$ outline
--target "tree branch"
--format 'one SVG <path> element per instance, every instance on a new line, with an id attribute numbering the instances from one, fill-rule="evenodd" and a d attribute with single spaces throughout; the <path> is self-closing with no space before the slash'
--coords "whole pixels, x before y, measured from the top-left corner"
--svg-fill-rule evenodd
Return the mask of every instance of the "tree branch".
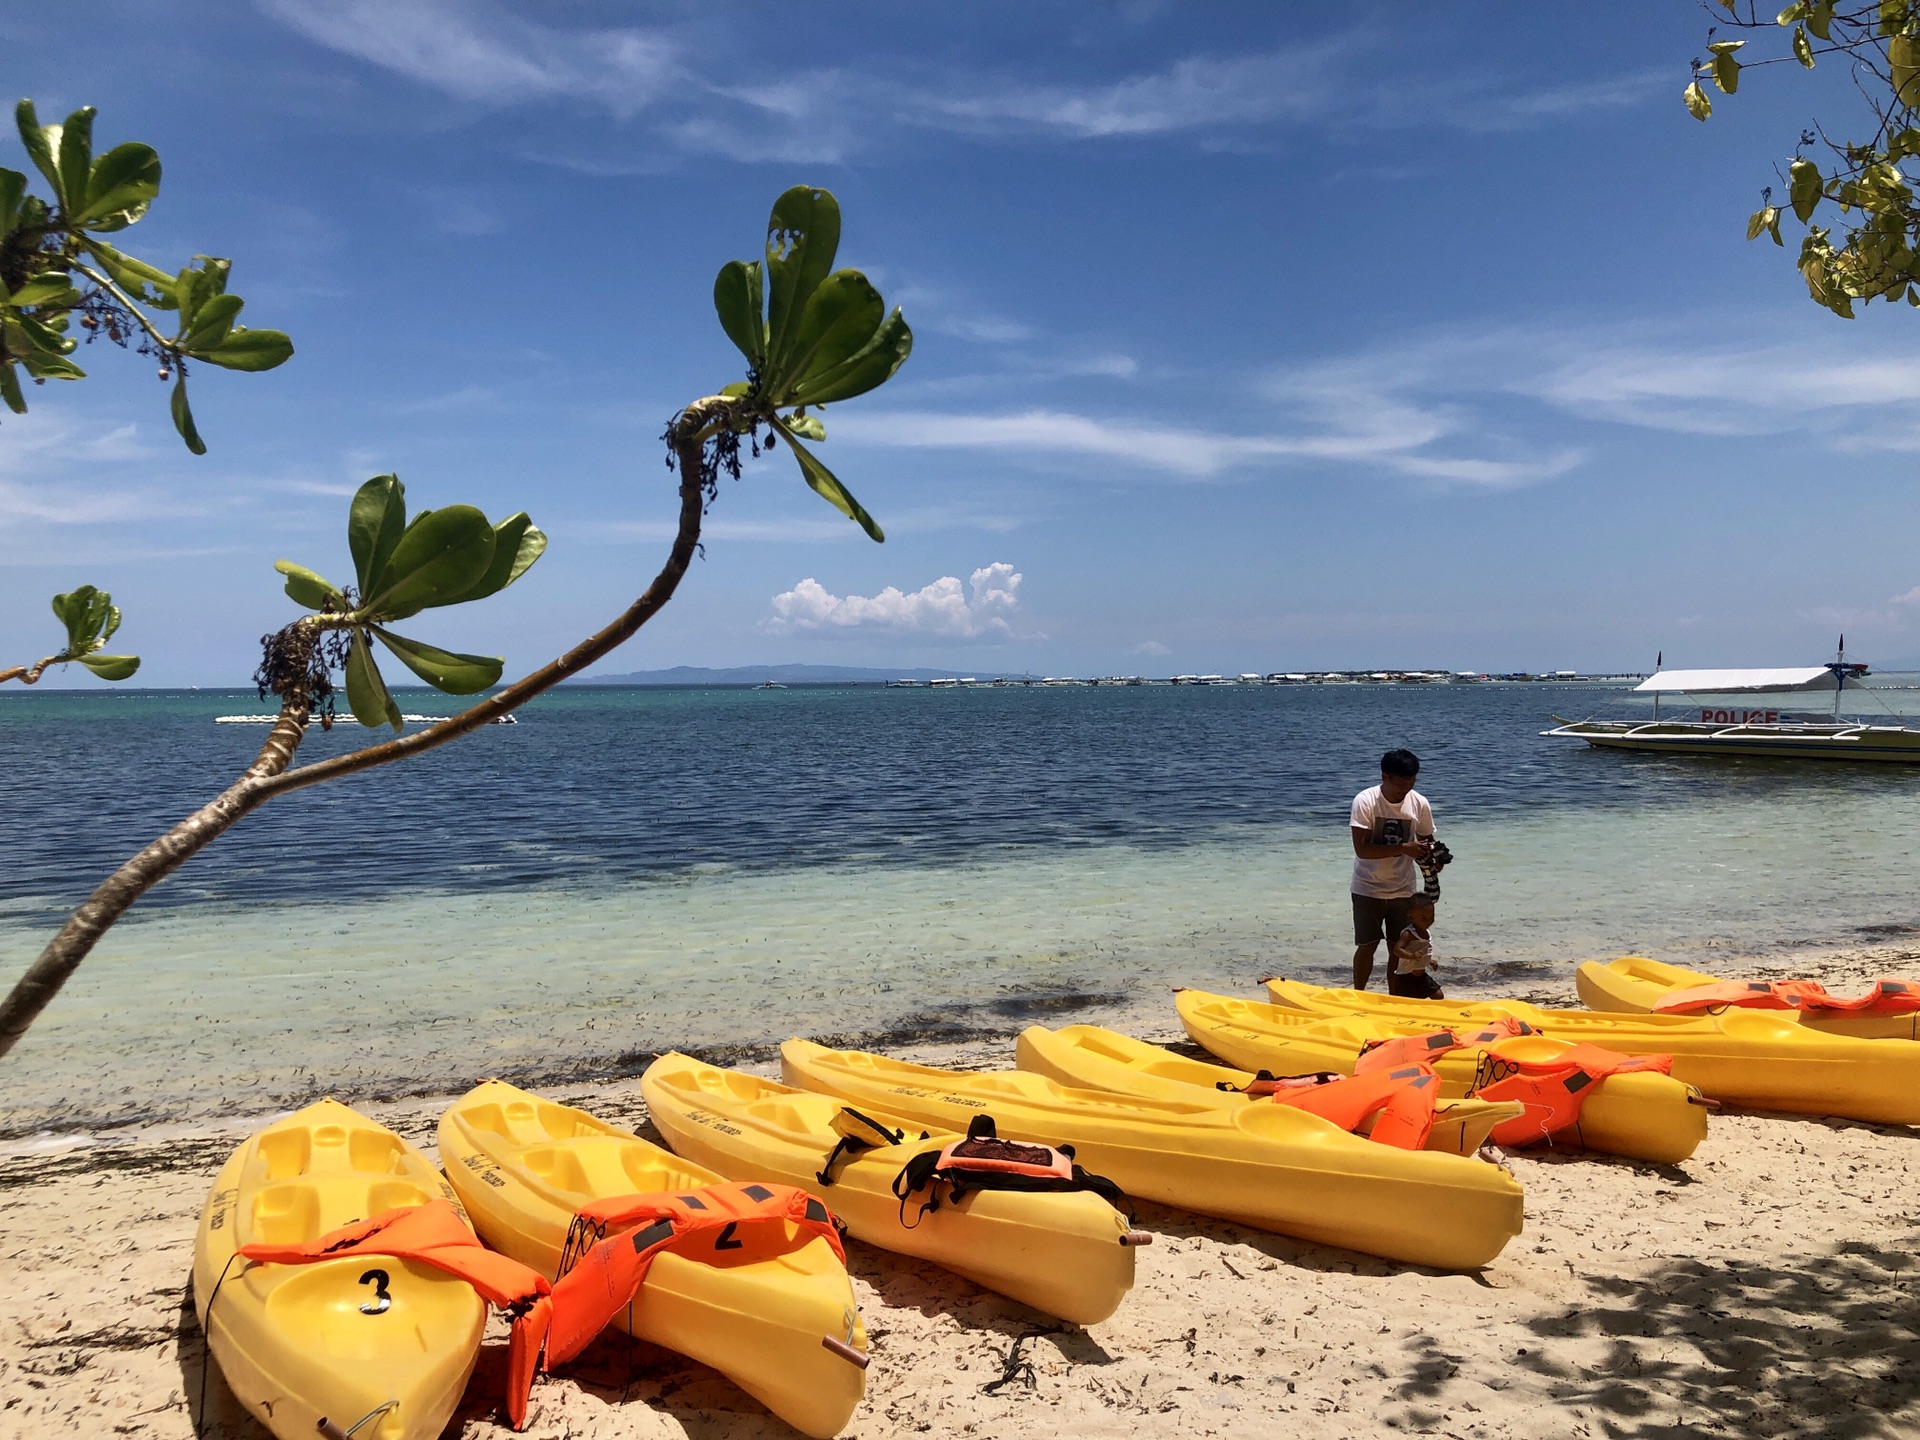
<path id="1" fill-rule="evenodd" d="M 16 666 L 0 669 L 0 684 L 10 680 L 19 680 L 22 684 L 31 685 L 37 683 L 46 669 L 55 663 L 63 663 L 71 658 L 64 651 L 56 655 L 45 657 L 30 666 Z"/>
<path id="2" fill-rule="evenodd" d="M 666 563 L 644 593 L 618 619 L 559 658 L 463 712 L 414 734 L 301 768 L 290 769 L 312 708 L 303 678 L 282 695 L 281 714 L 257 758 L 237 782 L 124 863 L 71 916 L 0 1004 L 0 1057 L 10 1051 L 111 926 L 143 894 L 261 804 L 279 794 L 423 753 L 485 724 L 590 665 L 629 638 L 671 599 L 699 544 L 707 481 L 702 458 L 706 438 L 730 419 L 733 402 L 717 396 L 695 402 L 676 419 L 671 441 L 680 477 L 680 524 Z M 309 646 L 321 627 L 302 623 L 301 635 Z"/>

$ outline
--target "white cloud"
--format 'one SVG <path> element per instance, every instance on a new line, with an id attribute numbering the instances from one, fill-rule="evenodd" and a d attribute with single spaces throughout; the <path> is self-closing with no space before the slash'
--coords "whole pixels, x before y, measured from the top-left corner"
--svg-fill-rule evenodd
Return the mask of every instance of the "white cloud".
<path id="1" fill-rule="evenodd" d="M 569 31 L 534 23 L 488 3 L 455 4 L 445 0 L 409 0 L 401 5 L 382 0 L 260 0 L 264 10 L 316 42 L 425 83 L 458 99 L 493 105 L 564 96 L 594 100 L 620 116 L 633 114 L 651 104 L 676 75 L 675 47 L 661 34 L 629 28 Z"/>
<path id="2" fill-rule="evenodd" d="M 1011 636 L 1010 618 L 1018 608 L 1018 588 L 1023 578 L 1009 563 L 997 562 L 973 571 L 965 590 L 957 577 L 945 576 L 910 594 L 890 585 L 872 597 L 833 595 L 811 577 L 771 599 L 772 614 L 763 627 L 774 633 L 844 629 L 859 627 L 934 637 L 969 639 L 1004 638 Z"/>
<path id="3" fill-rule="evenodd" d="M 886 75 L 843 68 L 792 71 L 752 83 L 719 83 L 701 58 L 711 45 L 738 42 L 734 30 L 710 23 L 704 40 L 691 28 L 568 28 L 540 23 L 495 0 L 257 0 L 263 10 L 314 42 L 416 80 L 464 102 L 493 107 L 553 100 L 585 100 L 624 120 L 645 114 L 671 150 L 776 161 L 841 161 L 914 129 L 994 138 L 1040 136 L 1071 142 L 1190 136 L 1209 149 L 1232 144 L 1227 134 L 1309 124 L 1375 130 L 1438 124 L 1469 131 L 1513 129 L 1646 100 L 1655 82 L 1647 73 L 1532 89 L 1496 74 L 1458 78 L 1438 87 L 1395 87 L 1388 95 L 1367 80 L 1390 62 L 1393 38 L 1359 31 L 1258 53 L 1183 56 L 1153 70 L 1066 84 L 1009 73 L 891 70 Z M 627 143 L 604 157 L 536 152 L 527 157 L 597 173 L 640 173 L 660 168 L 658 158 Z"/>
<path id="4" fill-rule="evenodd" d="M 842 418 L 839 433 L 853 440 L 902 448 L 994 450 L 1030 456 L 1084 456 L 1193 479 L 1207 479 L 1236 470 L 1282 462 L 1316 460 L 1370 464 L 1408 476 L 1484 488 L 1503 488 L 1533 483 L 1565 472 L 1581 460 L 1580 452 L 1564 448 L 1545 455 L 1520 458 L 1458 457 L 1427 453 L 1426 448 L 1456 427 L 1435 413 L 1382 398 L 1372 405 L 1359 405 L 1321 430 L 1273 434 L 1240 434 L 1190 427 L 1104 419 L 1072 412 L 1037 410 L 997 414 L 893 411 Z"/>

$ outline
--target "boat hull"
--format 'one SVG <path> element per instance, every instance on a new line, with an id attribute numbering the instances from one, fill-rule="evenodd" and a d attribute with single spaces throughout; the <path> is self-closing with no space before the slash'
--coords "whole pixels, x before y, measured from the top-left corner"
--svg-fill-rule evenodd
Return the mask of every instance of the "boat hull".
<path id="1" fill-rule="evenodd" d="M 1920 764 L 1920 732 L 1902 727 L 1788 724 L 1729 726 L 1683 722 L 1632 724 L 1601 722 L 1573 722 L 1540 733 L 1547 737 L 1582 739 L 1594 748 L 1720 758 L 1733 757 L 1799 760 L 1826 760 L 1892 764 Z"/>
<path id="2" fill-rule="evenodd" d="M 1579 1000 L 1594 1012 L 1649 1015 L 1660 1000 L 1674 990 L 1721 983 L 1722 977 L 1637 956 L 1625 956 L 1611 962 L 1585 961 L 1575 973 Z M 1771 1014 L 1794 1020 L 1810 1031 L 1858 1038 L 1920 1040 L 1920 1012 L 1881 1015 L 1808 1012 L 1797 1010 L 1767 1010 Z"/>

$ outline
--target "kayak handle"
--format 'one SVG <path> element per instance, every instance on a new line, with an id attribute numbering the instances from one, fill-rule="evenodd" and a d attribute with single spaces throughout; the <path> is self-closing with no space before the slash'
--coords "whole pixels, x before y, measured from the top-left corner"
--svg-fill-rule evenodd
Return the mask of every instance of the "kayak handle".
<path id="1" fill-rule="evenodd" d="M 319 1417 L 315 1430 L 326 1440 L 350 1440 L 362 1428 L 375 1418 L 399 1406 L 398 1398 L 387 1401 L 375 1407 L 349 1426 L 343 1428 L 326 1416 Z"/>
<path id="2" fill-rule="evenodd" d="M 830 1335 L 823 1335 L 821 1343 L 824 1348 L 862 1370 L 867 1369 L 870 1363 L 870 1355 Z"/>
<path id="3" fill-rule="evenodd" d="M 1146 1247 L 1152 1244 L 1154 1237 L 1151 1232 L 1136 1230 L 1130 1230 L 1122 1234 L 1119 1238 L 1119 1242 L 1123 1247 L 1134 1248 Z"/>

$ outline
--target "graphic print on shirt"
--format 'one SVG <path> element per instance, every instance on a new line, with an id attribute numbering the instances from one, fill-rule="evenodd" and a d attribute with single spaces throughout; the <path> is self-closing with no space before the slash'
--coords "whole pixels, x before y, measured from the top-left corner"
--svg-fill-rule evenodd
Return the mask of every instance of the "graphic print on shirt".
<path id="1" fill-rule="evenodd" d="M 1399 817 L 1376 817 L 1372 839 L 1375 844 L 1392 846 L 1410 843 L 1413 838 L 1411 831 L 1411 820 Z"/>

